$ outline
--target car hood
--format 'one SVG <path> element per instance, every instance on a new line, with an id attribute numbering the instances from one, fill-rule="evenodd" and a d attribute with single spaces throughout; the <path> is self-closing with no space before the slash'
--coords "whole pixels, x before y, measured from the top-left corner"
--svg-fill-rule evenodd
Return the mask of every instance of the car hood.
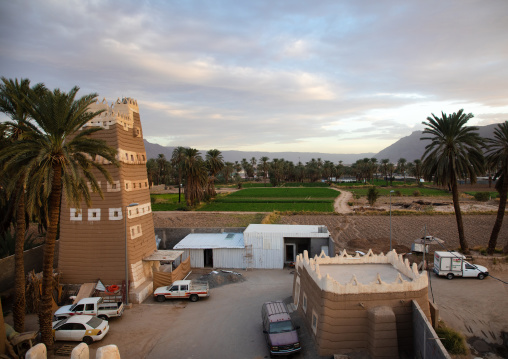
<path id="1" fill-rule="evenodd" d="M 157 288 L 154 292 L 154 295 L 167 293 L 167 287 L 161 287 Z"/>
<path id="2" fill-rule="evenodd" d="M 58 309 L 55 313 L 55 315 L 67 313 L 71 312 L 70 311 L 70 307 L 71 309 L 72 305 L 65 305 L 67 306 L 63 306 Z"/>
<path id="3" fill-rule="evenodd" d="M 486 267 L 479 265 L 475 265 L 477 269 L 481 271 L 482 272 L 488 273 L 488 269 Z"/>
<path id="4" fill-rule="evenodd" d="M 279 333 L 275 334 L 269 334 L 270 341 L 272 346 L 277 346 L 290 345 L 295 343 L 298 342 L 298 337 L 297 332 L 294 330 L 290 332 Z"/>

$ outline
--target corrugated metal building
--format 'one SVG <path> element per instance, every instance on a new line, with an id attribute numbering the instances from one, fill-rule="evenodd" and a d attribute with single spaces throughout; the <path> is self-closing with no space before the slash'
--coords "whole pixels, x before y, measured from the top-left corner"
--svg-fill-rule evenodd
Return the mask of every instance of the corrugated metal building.
<path id="1" fill-rule="evenodd" d="M 251 268 L 282 269 L 286 263 L 294 262 L 298 254 L 306 250 L 311 256 L 319 255 L 323 250 L 327 256 L 330 252 L 334 256 L 334 246 L 328 230 L 324 225 L 288 225 L 250 224 L 243 233 L 190 233 L 172 249 L 184 251 L 183 260 L 190 256 L 191 260 L 191 267 L 198 268 L 208 267 L 223 268 Z"/>
<path id="2" fill-rule="evenodd" d="M 334 246 L 327 227 L 323 225 L 287 225 L 265 224 L 250 224 L 243 233 L 244 237 L 244 242 L 248 253 L 252 253 L 252 257 L 251 264 L 247 259 L 247 267 L 252 268 L 283 268 L 285 263 L 294 262 L 297 254 L 302 253 L 307 250 L 311 256 L 318 255 L 324 250 L 327 255 L 330 253 L 334 254 Z"/>
<path id="3" fill-rule="evenodd" d="M 173 249 L 184 250 L 183 260 L 190 256 L 191 262 L 191 267 L 198 268 L 208 267 L 223 268 L 245 268 L 245 263 L 244 259 L 245 255 L 244 237 L 242 233 L 191 233 L 179 242 Z"/>

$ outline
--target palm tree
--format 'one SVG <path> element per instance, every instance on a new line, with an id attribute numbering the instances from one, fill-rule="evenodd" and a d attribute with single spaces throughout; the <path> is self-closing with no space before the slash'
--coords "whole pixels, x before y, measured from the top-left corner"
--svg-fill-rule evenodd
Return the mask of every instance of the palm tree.
<path id="1" fill-rule="evenodd" d="M 214 197 L 217 195 L 215 189 L 214 183 L 216 178 L 217 173 L 219 173 L 224 167 L 224 163 L 222 153 L 217 149 L 212 149 L 207 152 L 206 157 L 207 166 L 209 171 L 210 177 L 208 181 L 207 193 L 212 197 Z"/>
<path id="2" fill-rule="evenodd" d="M 263 175 L 263 180 L 266 187 L 266 181 L 268 177 L 268 175 L 269 167 L 270 167 L 268 162 L 269 158 L 265 156 L 264 156 L 260 158 L 260 162 L 258 166 L 258 167 L 261 171 Z"/>
<path id="3" fill-rule="evenodd" d="M 406 164 L 407 160 L 404 158 L 400 158 L 398 161 L 397 166 L 397 170 L 398 172 L 403 174 L 404 178 L 404 182 L 406 182 Z"/>
<path id="4" fill-rule="evenodd" d="M 16 214 L 16 219 L 15 252 L 14 256 L 15 264 L 15 275 L 13 315 L 14 325 L 14 329 L 19 332 L 24 332 L 25 306 L 25 284 L 24 261 L 23 253 L 26 228 L 27 224 L 25 218 L 25 199 L 23 183 L 26 173 L 23 172 L 17 183 L 11 182 L 14 185 L 11 192 L 10 199 Z M 29 120 L 29 115 L 24 105 L 28 96 L 40 94 L 44 89 L 43 84 L 38 84 L 30 89 L 30 81 L 26 79 L 12 81 L 2 77 L 2 84 L 0 84 L 0 112 L 4 113 L 10 117 L 12 121 L 11 126 L 7 122 L 5 129 L 8 134 L 7 142 L 13 142 L 23 138 L 23 133 L 19 128 Z M 10 174 L 6 174 L 4 178 L 11 178 Z M 16 167 L 15 171 L 18 172 L 20 169 Z"/>
<path id="5" fill-rule="evenodd" d="M 223 172 L 225 179 L 226 184 L 228 184 L 228 182 L 231 176 L 235 169 L 234 164 L 231 162 L 225 162 L 224 169 L 223 167 Z"/>
<path id="6" fill-rule="evenodd" d="M 382 159 L 381 162 L 382 169 L 386 182 L 387 186 L 388 184 L 388 176 L 387 178 L 388 170 L 388 165 L 390 162 L 390 160 L 388 159 Z"/>
<path id="7" fill-rule="evenodd" d="M 184 153 L 185 157 L 183 163 L 183 172 L 186 178 L 185 189 L 185 198 L 189 206 L 193 206 L 199 204 L 204 197 L 204 187 L 207 181 L 207 176 L 206 165 L 197 149 L 189 148 L 185 148 Z"/>
<path id="8" fill-rule="evenodd" d="M 499 126 L 494 130 L 494 139 L 486 139 L 488 146 L 486 160 L 488 166 L 497 170 L 494 178 L 497 178 L 495 186 L 500 195 L 499 205 L 495 223 L 489 241 L 487 250 L 488 254 L 493 254 L 496 246 L 498 237 L 502 225 L 506 207 L 508 188 L 508 120 L 503 123 L 497 125 Z"/>
<path id="9" fill-rule="evenodd" d="M 173 149 L 171 161 L 172 165 L 177 168 L 178 174 L 178 185 L 179 187 L 182 183 L 182 171 L 183 171 L 182 167 L 185 157 L 185 148 L 181 146 L 179 146 Z"/>
<path id="10" fill-rule="evenodd" d="M 420 184 L 420 179 L 422 175 L 422 168 L 421 170 L 422 165 L 422 161 L 420 159 L 416 159 L 413 161 L 414 165 L 414 174 L 417 180 L 417 184 Z"/>
<path id="11" fill-rule="evenodd" d="M 149 183 L 150 189 L 158 175 L 158 165 L 156 160 L 152 158 L 146 162 L 147 171 L 147 175 Z"/>
<path id="12" fill-rule="evenodd" d="M 27 210 L 41 205 L 47 199 L 48 222 L 43 261 L 43 273 L 39 322 L 42 340 L 49 349 L 53 347 L 52 318 L 53 263 L 56 236 L 59 220 L 62 192 L 65 193 L 66 200 L 78 208 L 82 199 L 90 206 L 90 195 L 87 182 L 89 182 L 92 190 L 98 192 L 102 197 L 102 192 L 93 172 L 97 170 L 111 183 L 112 178 L 102 164 L 94 161 L 97 155 L 118 166 L 116 157 L 117 151 L 109 146 L 102 140 L 90 138 L 91 134 L 102 129 L 98 127 L 82 128 L 86 123 L 102 112 L 88 112 L 88 107 L 96 101 L 97 95 L 92 93 L 75 100 L 79 87 L 74 87 L 68 94 L 56 89 L 52 92 L 48 90 L 36 97 L 30 98 L 24 106 L 37 125 L 26 123 L 18 127 L 28 134 L 0 152 L 0 159 L 6 159 L 5 171 L 23 167 L 26 171 L 20 171 L 13 176 L 12 181 L 19 181 L 25 172 L 24 184 L 27 194 Z"/>
<path id="13" fill-rule="evenodd" d="M 427 126 L 422 133 L 432 137 L 422 137 L 421 140 L 428 140 L 432 141 L 425 147 L 422 168 L 425 178 L 439 185 L 447 185 L 451 187 L 461 249 L 465 254 L 469 254 L 469 248 L 465 237 L 460 206 L 457 180 L 460 173 L 468 175 L 472 183 L 476 183 L 476 178 L 483 170 L 483 155 L 481 149 L 483 141 L 477 132 L 478 128 L 473 126 L 469 127 L 464 126 L 474 114 L 465 114 L 462 109 L 448 116 L 443 111 L 440 119 L 433 114 L 423 124 Z"/>

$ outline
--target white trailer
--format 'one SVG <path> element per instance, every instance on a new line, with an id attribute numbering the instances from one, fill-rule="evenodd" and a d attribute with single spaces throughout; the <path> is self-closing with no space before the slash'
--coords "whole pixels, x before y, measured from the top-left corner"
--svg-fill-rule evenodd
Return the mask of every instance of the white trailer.
<path id="1" fill-rule="evenodd" d="M 458 252 L 435 251 L 434 256 L 434 271 L 437 275 L 446 277 L 451 280 L 456 276 L 460 277 L 475 277 L 482 280 L 488 275 L 488 270 L 486 267 L 478 265 L 473 265 L 465 261 L 465 256 Z"/>

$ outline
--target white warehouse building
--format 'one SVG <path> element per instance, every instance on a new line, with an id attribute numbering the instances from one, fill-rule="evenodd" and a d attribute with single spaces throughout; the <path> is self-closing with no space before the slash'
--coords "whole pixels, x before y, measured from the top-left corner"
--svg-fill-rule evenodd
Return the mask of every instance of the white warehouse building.
<path id="1" fill-rule="evenodd" d="M 192 233 L 188 235 L 172 248 L 185 251 L 181 259 L 191 258 L 191 267 L 198 268 L 208 267 L 213 268 L 249 268 L 282 269 L 284 265 L 295 261 L 297 255 L 306 250 L 312 257 L 324 251 L 326 255 L 334 255 L 334 246 L 328 230 L 325 225 L 294 225 L 250 224 L 243 233 Z"/>

